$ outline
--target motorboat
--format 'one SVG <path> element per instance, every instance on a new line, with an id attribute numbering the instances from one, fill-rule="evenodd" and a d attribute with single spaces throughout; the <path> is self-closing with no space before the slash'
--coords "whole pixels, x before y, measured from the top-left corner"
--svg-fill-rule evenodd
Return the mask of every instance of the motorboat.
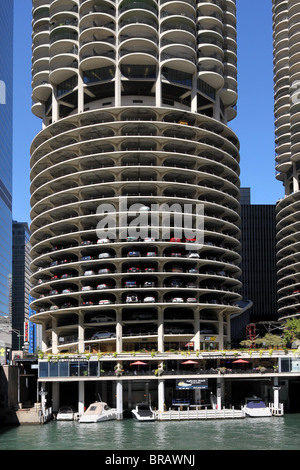
<path id="1" fill-rule="evenodd" d="M 156 415 L 152 408 L 150 404 L 148 403 L 142 402 L 144 403 L 137 403 L 135 409 L 131 410 L 134 419 L 143 422 L 155 421 L 156 419 Z"/>
<path id="2" fill-rule="evenodd" d="M 75 414 L 73 408 L 70 406 L 64 406 L 60 408 L 57 414 L 56 419 L 58 421 L 71 421 L 75 419 Z"/>
<path id="3" fill-rule="evenodd" d="M 246 416 L 251 417 L 271 417 L 272 413 L 270 407 L 267 407 L 261 397 L 254 396 L 246 398 L 244 408 Z"/>
<path id="4" fill-rule="evenodd" d="M 81 415 L 79 419 L 79 423 L 92 423 L 118 419 L 117 418 L 117 410 L 113 408 L 108 407 L 107 403 L 100 401 L 102 402 L 95 402 L 89 405 L 86 411 Z"/>

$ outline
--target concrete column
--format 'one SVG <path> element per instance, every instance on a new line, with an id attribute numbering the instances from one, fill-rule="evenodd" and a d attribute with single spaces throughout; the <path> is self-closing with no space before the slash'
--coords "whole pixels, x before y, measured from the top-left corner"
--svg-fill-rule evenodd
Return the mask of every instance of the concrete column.
<path id="1" fill-rule="evenodd" d="M 57 321 L 56 317 L 52 316 L 52 352 L 53 354 L 57 354 L 58 352 L 58 346 L 57 348 L 58 343 L 57 326 Z"/>
<path id="2" fill-rule="evenodd" d="M 224 348 L 224 344 L 223 327 L 223 312 L 219 312 L 218 315 L 218 327 L 219 345 L 219 349 L 223 349 Z"/>
<path id="3" fill-rule="evenodd" d="M 164 411 L 165 397 L 165 385 L 164 380 L 158 380 L 158 411 L 162 412 Z"/>
<path id="4" fill-rule="evenodd" d="M 224 393 L 224 379 L 218 378 L 217 381 L 217 409 L 220 410 L 222 409 L 222 400 Z"/>
<path id="5" fill-rule="evenodd" d="M 118 62 L 116 66 L 115 77 L 115 107 L 117 107 L 121 106 L 121 73 L 119 68 L 119 64 Z"/>
<path id="6" fill-rule="evenodd" d="M 42 342 L 41 346 L 42 348 L 42 352 L 46 352 L 47 348 L 46 331 L 46 323 L 43 323 L 42 326 Z"/>
<path id="7" fill-rule="evenodd" d="M 192 82 L 191 99 L 191 112 L 197 113 L 197 75 L 196 72 L 193 76 Z"/>
<path id="8" fill-rule="evenodd" d="M 79 73 L 78 76 L 78 113 L 82 113 L 84 110 L 84 98 L 83 83 L 83 79 L 81 73 Z"/>
<path id="9" fill-rule="evenodd" d="M 83 328 L 84 320 L 84 314 L 80 312 L 79 311 L 78 320 L 78 347 L 79 353 L 83 353 L 85 352 L 84 337 L 84 326 Z"/>
<path id="10" fill-rule="evenodd" d="M 132 406 L 132 384 L 131 382 L 127 382 L 128 384 L 128 409 L 131 410 Z"/>
<path id="11" fill-rule="evenodd" d="M 194 345 L 194 351 L 200 350 L 200 313 L 198 309 L 194 312 L 194 339 L 193 337 Z"/>
<path id="12" fill-rule="evenodd" d="M 84 413 L 85 401 L 85 392 L 84 381 L 79 381 L 78 384 L 78 412 L 79 414 L 83 414 Z"/>
<path id="13" fill-rule="evenodd" d="M 122 420 L 123 418 L 123 385 L 122 381 L 118 380 L 116 386 L 116 394 L 117 420 Z"/>
<path id="14" fill-rule="evenodd" d="M 213 118 L 220 120 L 220 98 L 219 94 L 216 94 L 216 99 L 215 104 L 213 110 Z"/>
<path id="15" fill-rule="evenodd" d="M 52 404 L 53 412 L 58 412 L 58 411 L 60 407 L 60 398 L 59 394 L 60 390 L 60 383 L 58 382 L 53 382 L 52 385 Z"/>
<path id="16" fill-rule="evenodd" d="M 158 346 L 158 351 L 163 352 L 164 352 L 164 327 L 163 322 L 164 324 L 163 312 L 161 307 L 159 307 L 158 310 L 158 343 L 157 348 Z"/>
<path id="17" fill-rule="evenodd" d="M 294 162 L 293 167 L 293 192 L 297 192 L 299 191 L 299 187 L 298 172 L 296 170 L 296 165 Z"/>
<path id="18" fill-rule="evenodd" d="M 279 395 L 280 387 L 278 385 L 278 377 L 274 377 L 274 387 L 273 385 L 274 397 L 273 401 L 274 403 L 274 407 L 275 409 L 279 409 Z"/>
<path id="19" fill-rule="evenodd" d="M 122 314 L 120 310 L 116 315 L 116 352 L 121 354 L 122 350 Z"/>
<path id="20" fill-rule="evenodd" d="M 162 67 L 158 66 L 158 70 L 157 74 L 155 92 L 155 101 L 156 107 L 161 107 L 162 103 L 162 95 L 161 76 L 161 68 Z"/>
<path id="21" fill-rule="evenodd" d="M 53 87 L 52 96 L 52 122 L 55 122 L 59 120 L 59 106 L 58 101 L 56 97 L 56 87 Z"/>
<path id="22" fill-rule="evenodd" d="M 231 344 L 231 314 L 227 314 L 226 316 L 227 330 L 226 328 L 227 342 L 229 344 Z"/>

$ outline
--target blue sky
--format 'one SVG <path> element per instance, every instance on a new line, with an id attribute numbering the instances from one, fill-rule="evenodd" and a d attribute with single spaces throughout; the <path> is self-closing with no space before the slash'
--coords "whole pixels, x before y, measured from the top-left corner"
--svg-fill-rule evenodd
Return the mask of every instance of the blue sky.
<path id="1" fill-rule="evenodd" d="M 230 125 L 239 138 L 241 146 L 241 186 L 251 187 L 251 204 L 273 204 L 284 195 L 282 184 L 275 180 L 273 97 L 272 19 L 271 0 L 237 0 L 238 24 L 238 87 L 239 91 L 238 116 Z M 41 121 L 31 113 L 31 12 L 32 4 L 31 0 L 15 0 L 14 69 L 14 92 L 13 185 L 13 216 L 15 220 L 30 223 L 30 145 L 34 137 L 41 129 Z"/>

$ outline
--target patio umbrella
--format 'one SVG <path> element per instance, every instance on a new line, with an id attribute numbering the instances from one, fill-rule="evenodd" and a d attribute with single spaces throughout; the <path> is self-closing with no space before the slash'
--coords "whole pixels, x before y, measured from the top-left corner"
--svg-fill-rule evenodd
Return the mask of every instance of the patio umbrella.
<path id="1" fill-rule="evenodd" d="M 239 359 L 235 361 L 232 362 L 235 363 L 249 363 L 249 361 L 241 359 Z"/>
<path id="2" fill-rule="evenodd" d="M 191 360 L 187 360 L 187 361 L 180 363 L 183 364 L 198 364 L 198 362 L 196 361 Z"/>
<path id="3" fill-rule="evenodd" d="M 137 361 L 132 363 L 131 362 L 130 366 L 135 365 L 147 365 L 147 363 L 141 361 Z"/>

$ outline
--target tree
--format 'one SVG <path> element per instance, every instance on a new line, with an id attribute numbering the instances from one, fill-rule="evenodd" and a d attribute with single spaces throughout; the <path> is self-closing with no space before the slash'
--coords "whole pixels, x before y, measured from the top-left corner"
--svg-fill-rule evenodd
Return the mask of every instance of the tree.
<path id="1" fill-rule="evenodd" d="M 300 340 L 300 319 L 292 318 L 286 321 L 284 329 L 284 340 L 286 344 L 288 343 L 292 343 L 296 340 Z"/>
<path id="2" fill-rule="evenodd" d="M 257 338 L 256 341 L 257 346 L 261 345 L 262 346 L 266 348 L 280 348 L 284 347 L 285 341 L 284 343 L 284 339 L 277 335 L 271 334 L 272 333 L 268 333 L 262 338 Z"/>

